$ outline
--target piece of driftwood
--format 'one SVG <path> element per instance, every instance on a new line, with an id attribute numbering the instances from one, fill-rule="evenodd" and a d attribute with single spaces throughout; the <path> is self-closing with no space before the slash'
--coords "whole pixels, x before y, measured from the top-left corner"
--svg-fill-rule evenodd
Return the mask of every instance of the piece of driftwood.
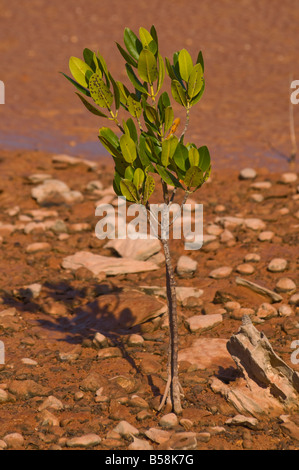
<path id="1" fill-rule="evenodd" d="M 260 294 L 268 296 L 271 299 L 272 303 L 279 302 L 283 300 L 283 299 L 280 295 L 275 292 L 268 289 L 257 284 L 242 278 L 238 277 L 236 279 L 236 284 L 239 285 L 246 287 Z"/>

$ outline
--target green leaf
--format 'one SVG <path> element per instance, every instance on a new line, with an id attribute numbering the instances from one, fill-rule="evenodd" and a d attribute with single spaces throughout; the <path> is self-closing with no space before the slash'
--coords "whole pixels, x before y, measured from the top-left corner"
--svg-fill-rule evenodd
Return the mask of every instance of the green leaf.
<path id="1" fill-rule="evenodd" d="M 130 137 L 135 141 L 133 142 L 138 143 L 138 136 L 137 132 L 136 127 L 132 119 L 130 118 L 129 118 L 126 123 L 128 129 L 130 134 Z"/>
<path id="2" fill-rule="evenodd" d="M 196 147 L 191 147 L 189 150 L 189 158 L 190 166 L 197 166 L 199 165 L 200 157 L 199 152 Z"/>
<path id="3" fill-rule="evenodd" d="M 165 109 L 164 126 L 164 130 L 165 134 L 171 127 L 174 119 L 174 114 L 173 110 L 171 106 L 169 106 Z"/>
<path id="4" fill-rule="evenodd" d="M 125 179 L 130 180 L 128 181 L 133 181 L 134 175 L 134 170 L 132 166 L 128 166 L 125 171 Z"/>
<path id="5" fill-rule="evenodd" d="M 165 108 L 171 106 L 170 98 L 169 97 L 167 92 L 163 92 L 160 96 L 158 102 L 158 107 L 160 115 L 162 121 L 164 121 L 165 113 Z"/>
<path id="6" fill-rule="evenodd" d="M 113 95 L 106 85 L 102 79 L 99 74 L 95 73 L 90 77 L 89 86 L 90 92 L 92 97 L 96 104 L 97 104 L 101 107 L 108 108 L 106 109 L 110 108 L 113 102 Z"/>
<path id="7" fill-rule="evenodd" d="M 153 177 L 149 174 L 148 174 L 146 178 L 146 179 L 144 187 L 143 200 L 144 204 L 146 204 L 154 191 L 155 187 L 155 182 Z"/>
<path id="8" fill-rule="evenodd" d="M 201 64 L 203 72 L 204 72 L 204 61 L 203 56 L 201 50 L 198 55 L 196 63 L 199 64 L 197 63 Z"/>
<path id="9" fill-rule="evenodd" d="M 158 49 L 158 37 L 157 32 L 154 25 L 153 24 L 150 30 L 151 35 L 153 38 L 157 46 L 157 51 Z"/>
<path id="10" fill-rule="evenodd" d="M 177 178 L 169 171 L 163 167 L 159 165 L 156 165 L 156 168 L 163 181 L 172 186 L 178 187 L 182 187 L 182 186 Z"/>
<path id="11" fill-rule="evenodd" d="M 98 51 L 96 58 L 98 59 L 98 63 L 102 73 L 106 76 L 107 82 L 108 87 L 109 85 L 109 74 L 108 69 L 106 63 L 106 62 L 101 54 L 100 55 Z"/>
<path id="12" fill-rule="evenodd" d="M 66 73 L 60 72 L 63 76 L 75 86 L 80 92 L 89 97 L 91 96 L 89 90 L 80 85 L 74 80 L 70 77 L 65 74 Z"/>
<path id="13" fill-rule="evenodd" d="M 161 88 L 163 84 L 165 76 L 165 68 L 162 56 L 159 54 L 158 53 L 158 58 L 159 68 L 158 75 L 157 92 L 161 89 Z"/>
<path id="14" fill-rule="evenodd" d="M 151 156 L 147 148 L 146 140 L 145 139 L 144 135 L 141 135 L 139 141 L 139 149 L 138 147 L 139 153 L 139 157 L 142 165 L 144 169 L 148 167 L 150 171 L 155 171 L 154 167 L 151 162 L 150 158 Z"/>
<path id="15" fill-rule="evenodd" d="M 203 85 L 203 73 L 201 64 L 196 64 L 193 69 L 190 75 L 188 83 L 188 95 L 190 99 L 191 99 L 197 95 L 200 91 Z"/>
<path id="16" fill-rule="evenodd" d="M 158 123 L 158 117 L 157 112 L 155 108 L 149 105 L 146 105 L 145 108 L 145 114 L 147 119 L 152 123 Z"/>
<path id="17" fill-rule="evenodd" d="M 82 86 L 86 88 L 88 88 L 88 86 L 89 80 L 93 73 L 93 71 L 90 66 L 80 59 L 75 57 L 71 57 L 69 61 L 69 67 L 72 74 L 75 80 Z"/>
<path id="18" fill-rule="evenodd" d="M 182 106 L 187 107 L 187 103 L 185 90 L 183 88 L 180 83 L 176 80 L 172 80 L 171 85 L 171 89 L 172 95 L 176 102 L 177 102 L 182 105 Z"/>
<path id="19" fill-rule="evenodd" d="M 195 166 L 191 166 L 187 171 L 184 180 L 185 185 L 186 183 L 187 188 L 191 188 L 196 187 L 201 184 L 203 177 L 203 173 L 200 168 L 199 168 Z"/>
<path id="20" fill-rule="evenodd" d="M 145 28 L 141 27 L 139 29 L 139 34 L 143 48 L 148 48 L 154 55 L 157 51 L 157 45 L 152 36 Z"/>
<path id="21" fill-rule="evenodd" d="M 106 150 L 114 157 L 120 159 L 122 159 L 122 154 L 110 143 L 108 139 L 100 135 L 98 137 L 100 141 Z"/>
<path id="22" fill-rule="evenodd" d="M 170 63 L 169 59 L 166 56 L 165 60 L 166 68 L 167 73 L 172 80 L 176 80 L 177 78 L 176 73 L 175 75 L 173 67 Z"/>
<path id="23" fill-rule="evenodd" d="M 134 183 L 126 179 L 122 179 L 120 182 L 120 188 L 123 195 L 128 201 L 135 202 L 139 202 L 139 199 L 136 187 L 135 187 Z"/>
<path id="24" fill-rule="evenodd" d="M 85 61 L 88 66 L 95 72 L 96 70 L 96 66 L 94 62 L 94 52 L 87 48 L 85 48 L 83 52 L 84 61 Z"/>
<path id="25" fill-rule="evenodd" d="M 134 177 L 133 180 L 134 184 L 138 191 L 140 190 L 143 184 L 145 176 L 143 170 L 139 168 L 137 168 L 134 173 Z"/>
<path id="26" fill-rule="evenodd" d="M 189 104 L 191 105 L 189 106 L 192 106 L 196 104 L 201 98 L 204 92 L 205 88 L 205 82 L 203 79 L 203 84 L 201 89 L 199 93 L 191 100 Z"/>
<path id="27" fill-rule="evenodd" d="M 162 142 L 162 146 L 161 161 L 163 166 L 166 167 L 168 166 L 170 160 L 172 159 L 179 142 L 176 136 L 172 135 L 167 139 Z"/>
<path id="28" fill-rule="evenodd" d="M 189 53 L 186 49 L 182 49 L 179 54 L 178 59 L 179 69 L 181 78 L 187 82 L 188 82 L 191 73 L 193 69 L 193 64 L 192 59 Z"/>
<path id="29" fill-rule="evenodd" d="M 141 104 L 132 97 L 132 95 L 131 94 L 128 98 L 127 103 L 128 109 L 131 115 L 134 117 L 139 119 L 140 116 L 142 112 L 142 108 Z"/>
<path id="30" fill-rule="evenodd" d="M 90 103 L 82 96 L 78 93 L 75 94 L 80 98 L 80 99 L 86 108 L 92 113 L 99 116 L 107 118 L 109 116 L 107 116 L 99 110 L 96 108 Z"/>
<path id="31" fill-rule="evenodd" d="M 109 78 L 112 84 L 114 94 L 115 108 L 117 110 L 119 109 L 120 105 L 120 92 L 116 82 L 115 81 L 110 73 L 109 74 Z"/>
<path id="32" fill-rule="evenodd" d="M 138 62 L 138 72 L 140 77 L 146 82 L 152 84 L 158 77 L 158 71 L 157 66 L 156 59 L 154 55 L 151 51 L 147 49 L 143 49 L 140 54 Z"/>
<path id="33" fill-rule="evenodd" d="M 205 172 L 210 167 L 211 161 L 210 154 L 208 148 L 205 146 L 203 146 L 198 149 L 200 158 L 198 166 L 200 167 L 203 172 Z"/>
<path id="34" fill-rule="evenodd" d="M 131 65 L 136 68 L 137 68 L 137 62 L 132 58 L 130 54 L 129 54 L 124 50 L 120 44 L 116 43 L 117 46 L 121 54 L 126 61 Z"/>
<path id="35" fill-rule="evenodd" d="M 126 106 L 127 104 L 127 100 L 130 93 L 128 89 L 119 81 L 116 82 L 116 83 L 120 93 L 120 101 L 123 106 Z"/>
<path id="36" fill-rule="evenodd" d="M 127 64 L 125 65 L 127 73 L 127 74 L 131 82 L 137 90 L 141 91 L 143 93 L 147 94 L 147 90 L 146 89 L 141 83 L 136 76 L 132 68 L 129 64 Z"/>
<path id="37" fill-rule="evenodd" d="M 185 172 L 187 168 L 188 156 L 188 151 L 186 147 L 181 143 L 179 143 L 174 154 L 173 159 L 179 169 L 183 170 Z"/>
<path id="38" fill-rule="evenodd" d="M 141 52 L 142 48 L 142 44 L 135 34 L 129 28 L 125 28 L 124 33 L 124 42 L 127 49 L 129 53 L 134 59 L 138 61 L 140 52 Z"/>
<path id="39" fill-rule="evenodd" d="M 121 178 L 120 174 L 116 171 L 115 171 L 113 183 L 113 188 L 115 192 L 118 196 L 122 196 L 122 194 L 120 188 L 120 184 Z"/>
<path id="40" fill-rule="evenodd" d="M 137 157 L 136 146 L 134 140 L 130 137 L 128 135 L 124 134 L 120 139 L 120 145 L 123 156 L 125 160 L 129 163 L 133 163 L 134 161 Z"/>
<path id="41" fill-rule="evenodd" d="M 117 149 L 119 148 L 119 139 L 116 135 L 110 128 L 106 127 L 101 127 L 98 134 L 106 139 Z"/>

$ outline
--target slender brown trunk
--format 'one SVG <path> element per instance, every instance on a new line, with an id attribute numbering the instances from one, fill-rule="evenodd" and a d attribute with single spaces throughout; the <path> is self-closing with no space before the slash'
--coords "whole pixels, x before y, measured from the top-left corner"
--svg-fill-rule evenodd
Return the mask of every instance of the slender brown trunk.
<path id="1" fill-rule="evenodd" d="M 168 372 L 170 380 L 170 397 L 173 410 L 177 414 L 182 412 L 182 409 L 180 395 L 180 387 L 178 373 L 178 349 L 179 345 L 178 330 L 177 307 L 176 292 L 176 286 L 173 266 L 172 266 L 168 240 L 165 238 L 161 240 L 164 250 L 166 265 L 166 284 L 168 304 L 169 326 L 169 347 L 168 368 Z"/>

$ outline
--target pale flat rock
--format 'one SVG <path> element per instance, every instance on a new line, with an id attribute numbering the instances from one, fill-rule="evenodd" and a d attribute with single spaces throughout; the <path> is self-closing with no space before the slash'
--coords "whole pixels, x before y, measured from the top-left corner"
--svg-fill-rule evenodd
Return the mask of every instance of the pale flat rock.
<path id="1" fill-rule="evenodd" d="M 133 437 L 133 443 L 131 443 L 128 447 L 129 450 L 153 450 L 153 446 L 147 441 L 139 439 L 135 437 Z"/>
<path id="2" fill-rule="evenodd" d="M 288 184 L 293 183 L 297 181 L 297 175 L 296 173 L 288 172 L 287 173 L 283 173 L 281 177 L 280 182 L 284 184 Z"/>
<path id="3" fill-rule="evenodd" d="M 194 341 L 190 347 L 179 350 L 179 361 L 187 361 L 198 366 L 198 368 L 202 370 L 207 369 L 211 367 L 221 367 L 226 368 L 235 366 L 234 362 L 228 352 L 226 347 L 227 341 L 226 339 L 210 338 L 199 338 Z"/>
<path id="4" fill-rule="evenodd" d="M 245 263 L 249 262 L 247 263 L 254 262 L 259 262 L 261 260 L 261 256 L 259 254 L 255 253 L 249 253 L 244 257 L 244 261 Z"/>
<path id="5" fill-rule="evenodd" d="M 251 180 L 256 178 L 257 174 L 255 170 L 251 168 L 245 168 L 240 171 L 239 178 L 242 180 Z"/>
<path id="6" fill-rule="evenodd" d="M 86 435 L 72 438 L 66 441 L 66 446 L 72 448 L 76 447 L 80 447 L 84 448 L 93 447 L 99 445 L 101 441 L 101 439 L 98 435 L 94 434 L 88 434 Z"/>
<path id="7" fill-rule="evenodd" d="M 257 419 L 252 417 L 248 417 L 243 415 L 238 414 L 232 418 L 230 418 L 224 423 L 228 425 L 243 426 L 247 427 L 251 429 L 256 429 L 256 428 L 258 425 L 258 421 Z"/>
<path id="8" fill-rule="evenodd" d="M 122 420 L 124 421 L 120 421 L 117 426 L 112 430 L 124 437 L 135 436 L 139 435 L 139 430 L 135 427 L 126 421 Z"/>
<path id="9" fill-rule="evenodd" d="M 24 437 L 19 433 L 10 433 L 12 434 L 7 434 L 3 439 L 4 441 L 7 445 L 9 449 L 16 449 L 16 450 L 24 446 Z"/>
<path id="10" fill-rule="evenodd" d="M 26 253 L 31 254 L 36 253 L 42 251 L 49 251 L 51 250 L 51 246 L 49 243 L 45 242 L 37 242 L 31 244 L 26 247 Z"/>
<path id="11" fill-rule="evenodd" d="M 286 270 L 288 262 L 287 261 L 287 260 L 280 258 L 275 258 L 271 260 L 267 267 L 268 271 L 273 272 L 282 272 Z"/>
<path id="12" fill-rule="evenodd" d="M 275 235 L 276 234 L 272 231 L 263 231 L 259 234 L 258 239 L 259 241 L 263 242 L 267 241 L 271 241 Z"/>
<path id="13" fill-rule="evenodd" d="M 212 314 L 208 315 L 196 315 L 186 319 L 186 323 L 188 327 L 191 332 L 202 332 L 210 329 L 221 323 L 223 320 L 223 318 L 221 314 Z"/>
<path id="14" fill-rule="evenodd" d="M 39 184 L 44 182 L 45 180 L 53 178 L 52 177 L 52 176 L 48 174 L 41 173 L 39 174 L 33 174 L 28 177 L 28 180 L 33 184 Z"/>
<path id="15" fill-rule="evenodd" d="M 258 309 L 256 313 L 257 317 L 263 319 L 269 319 L 278 316 L 278 313 L 276 308 L 270 304 L 265 302 L 266 303 L 261 304 Z"/>
<path id="16" fill-rule="evenodd" d="M 266 225 L 261 219 L 255 218 L 247 218 L 249 219 L 245 219 L 245 226 L 250 229 L 254 231 L 264 230 L 266 226 Z"/>
<path id="17" fill-rule="evenodd" d="M 140 260 L 144 261 L 160 251 L 161 247 L 161 242 L 157 239 L 139 239 L 135 240 L 127 239 L 117 239 L 111 240 L 105 245 L 105 248 L 109 248 L 115 251 L 122 257 L 130 258 L 136 260 Z"/>
<path id="18" fill-rule="evenodd" d="M 159 425 L 163 428 L 170 429 L 178 425 L 178 419 L 175 413 L 168 413 L 160 418 L 159 423 Z"/>
<path id="19" fill-rule="evenodd" d="M 244 222 L 244 218 L 231 216 L 224 216 L 226 217 L 222 217 L 216 218 L 215 222 L 217 223 L 221 223 L 219 224 L 226 229 L 232 229 L 243 226 Z"/>
<path id="20" fill-rule="evenodd" d="M 244 263 L 239 265 L 238 265 L 236 269 L 237 272 L 243 275 L 250 275 L 254 273 L 255 269 L 250 263 Z"/>
<path id="21" fill-rule="evenodd" d="M 255 182 L 251 184 L 251 187 L 257 190 L 271 189 L 270 188 L 272 187 L 272 183 L 268 181 L 264 181 L 260 182 Z"/>
<path id="22" fill-rule="evenodd" d="M 184 287 L 178 286 L 177 285 L 176 290 L 177 301 L 181 303 L 190 297 L 193 297 L 198 298 L 202 296 L 204 292 L 202 289 L 195 288 L 191 287 Z M 167 298 L 166 287 L 152 286 L 140 286 L 140 289 L 144 292 L 150 295 L 160 296 L 161 297 L 166 299 Z"/>
<path id="23" fill-rule="evenodd" d="M 209 275 L 209 277 L 213 278 L 214 279 L 221 279 L 229 277 L 232 272 L 232 268 L 227 266 L 222 266 L 224 267 L 217 268 L 211 271 Z"/>
<path id="24" fill-rule="evenodd" d="M 178 260 L 176 270 L 178 275 L 183 277 L 186 276 L 192 276 L 195 272 L 197 268 L 197 261 L 196 261 L 191 258 L 187 256 L 181 256 Z"/>
<path id="25" fill-rule="evenodd" d="M 296 285 L 292 279 L 286 278 L 280 278 L 276 284 L 276 291 L 284 293 L 285 292 L 290 292 L 296 290 Z"/>
<path id="26" fill-rule="evenodd" d="M 63 268 L 75 271 L 83 266 L 88 269 L 96 276 L 103 271 L 107 275 L 116 276 L 114 275 L 135 273 L 151 271 L 159 269 L 157 265 L 149 261 L 132 260 L 131 258 L 123 258 L 109 257 L 98 255 L 88 252 L 82 251 L 67 257 L 63 260 L 62 265 Z"/>
<path id="27" fill-rule="evenodd" d="M 82 202 L 84 196 L 78 191 L 71 191 L 67 184 L 59 180 L 53 179 L 47 179 L 41 184 L 32 189 L 31 194 L 33 198 L 40 204 L 53 203 L 51 204 L 71 203 Z"/>
<path id="28" fill-rule="evenodd" d="M 88 167 L 92 169 L 96 169 L 98 165 L 97 164 L 96 162 L 79 158 L 80 157 L 75 157 L 63 154 L 58 154 L 60 155 L 54 155 L 52 158 L 52 162 L 55 163 L 62 164 L 66 164 L 70 166 L 75 166 L 81 164 L 85 165 Z"/>
<path id="29" fill-rule="evenodd" d="M 163 430 L 156 428 L 151 428 L 145 431 L 145 436 L 149 438 L 152 442 L 154 442 L 158 444 L 162 444 L 169 440 L 170 436 L 171 435 L 169 431 Z"/>
<path id="30" fill-rule="evenodd" d="M 46 409 L 51 409 L 55 410 L 60 411 L 64 409 L 64 406 L 62 402 L 54 396 L 50 395 L 52 396 L 47 397 L 41 405 L 39 406 L 38 411 L 42 411 Z"/>

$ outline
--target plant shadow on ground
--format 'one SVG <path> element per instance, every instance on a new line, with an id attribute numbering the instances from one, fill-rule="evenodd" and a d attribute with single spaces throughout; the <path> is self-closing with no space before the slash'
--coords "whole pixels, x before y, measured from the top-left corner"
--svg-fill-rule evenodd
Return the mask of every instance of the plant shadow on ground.
<path id="1" fill-rule="evenodd" d="M 41 317 L 36 319 L 37 323 L 43 329 L 63 334 L 55 340 L 59 342 L 66 342 L 72 345 L 82 345 L 85 340 L 92 340 L 96 333 L 101 333 L 109 339 L 112 346 L 119 348 L 123 357 L 138 374 L 145 376 L 154 396 L 161 395 L 160 390 L 154 384 L 151 375 L 143 373 L 132 356 L 127 350 L 125 338 L 132 334 L 142 334 L 140 325 L 135 324 L 136 318 L 129 307 L 121 309 L 119 295 L 123 290 L 114 284 L 110 285 L 105 283 L 88 285 L 93 289 L 94 294 L 91 300 L 86 287 L 76 288 L 69 282 L 64 281 L 55 283 L 46 282 L 43 286 L 43 290 L 47 292 L 47 297 L 65 306 L 72 315 L 55 317 L 48 315 L 42 305 L 44 299 L 34 299 L 29 290 L 21 289 L 17 297 L 6 292 L 2 292 L 3 303 L 8 307 L 14 307 L 19 311 L 32 313 Z M 114 303 L 99 303 L 105 296 L 105 294 L 113 294 Z M 82 307 L 74 307 L 77 303 L 83 303 Z M 88 297 L 89 301 L 84 305 L 84 302 Z"/>

